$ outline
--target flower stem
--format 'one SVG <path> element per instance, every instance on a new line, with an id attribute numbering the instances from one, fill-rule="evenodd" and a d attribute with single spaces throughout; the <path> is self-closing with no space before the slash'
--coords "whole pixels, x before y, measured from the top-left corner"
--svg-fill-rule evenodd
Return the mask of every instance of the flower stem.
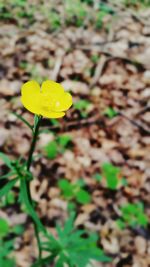
<path id="1" fill-rule="evenodd" d="M 35 124 L 34 125 L 33 133 L 33 137 L 30 150 L 29 153 L 28 159 L 27 162 L 27 169 L 29 172 L 32 161 L 33 155 L 35 148 L 36 143 L 39 131 L 40 123 L 42 118 L 43 117 L 39 116 L 35 118 L 37 119 Z M 39 253 L 39 262 L 41 261 L 42 257 L 42 251 L 40 239 L 39 234 L 38 228 L 35 222 L 34 223 L 34 229 L 37 241 Z M 30 186 L 30 180 L 26 179 L 27 192 L 29 199 L 31 205 L 33 206 L 33 203 L 31 195 Z"/>
<path id="2" fill-rule="evenodd" d="M 27 163 L 27 169 L 29 172 L 32 161 L 33 154 L 35 147 L 39 131 L 40 124 L 42 117 L 40 116 L 38 116 L 38 120 L 35 126 L 34 125 L 33 133 L 33 137 L 31 147 L 29 153 L 29 155 Z"/>

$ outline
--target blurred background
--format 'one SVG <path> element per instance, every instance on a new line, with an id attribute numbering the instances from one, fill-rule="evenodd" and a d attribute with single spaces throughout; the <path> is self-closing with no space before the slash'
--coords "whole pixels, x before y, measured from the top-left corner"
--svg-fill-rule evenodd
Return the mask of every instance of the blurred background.
<path id="1" fill-rule="evenodd" d="M 93 263 L 94 267 L 148 267 L 150 263 L 150 226 L 149 222 L 150 212 L 150 70 L 150 0 L 114 0 L 110 1 L 90 0 L 0 0 L 0 150 L 15 160 L 20 156 L 27 158 L 31 140 L 31 131 L 16 116 L 13 112 L 21 115 L 32 124 L 34 115 L 24 109 L 20 101 L 20 88 L 23 83 L 29 80 L 36 80 L 41 84 L 43 80 L 50 79 L 59 82 L 73 95 L 73 105 L 65 118 L 58 120 L 43 120 L 35 156 L 35 160 L 31 170 L 36 178 L 31 185 L 32 195 L 37 204 L 37 211 L 42 221 L 54 235 L 56 221 L 63 225 L 71 209 L 76 211 L 75 227 L 84 228 L 91 232 L 96 232 L 99 238 L 98 245 L 109 255 L 113 258 L 112 264 Z M 6 219 L 11 227 L 22 224 L 22 230 L 17 230 L 17 237 L 13 245 L 15 249 L 14 255 L 17 267 L 30 267 L 36 253 L 35 239 L 31 222 L 24 210 L 17 201 L 18 191 L 17 186 L 9 195 L 0 201 L 0 218 Z M 0 159 L 0 175 L 5 174 L 8 170 Z"/>

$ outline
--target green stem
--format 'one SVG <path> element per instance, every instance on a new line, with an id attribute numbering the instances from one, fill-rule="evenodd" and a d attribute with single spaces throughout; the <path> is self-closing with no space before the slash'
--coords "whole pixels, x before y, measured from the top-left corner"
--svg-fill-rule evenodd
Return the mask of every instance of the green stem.
<path id="1" fill-rule="evenodd" d="M 34 130 L 33 135 L 33 137 L 31 147 L 29 153 L 29 155 L 27 163 L 27 169 L 29 172 L 32 161 L 33 154 L 35 147 L 39 131 L 40 124 L 42 117 L 40 116 L 39 115 L 38 120 L 33 130 Z"/>
<path id="2" fill-rule="evenodd" d="M 40 123 L 42 118 L 40 115 L 37 120 L 37 122 L 34 126 L 33 133 L 33 137 L 31 147 L 29 153 L 29 155 L 27 163 L 27 169 L 29 172 L 30 168 L 32 161 L 33 155 L 35 148 L 36 143 L 39 131 Z M 35 222 L 34 223 L 34 229 L 37 241 L 39 253 L 39 262 L 41 262 L 42 256 L 42 251 L 40 239 L 39 234 L 38 228 Z M 32 205 L 33 207 L 33 203 L 31 195 L 30 186 L 30 182 L 27 178 L 26 180 L 27 192 L 31 206 Z"/>

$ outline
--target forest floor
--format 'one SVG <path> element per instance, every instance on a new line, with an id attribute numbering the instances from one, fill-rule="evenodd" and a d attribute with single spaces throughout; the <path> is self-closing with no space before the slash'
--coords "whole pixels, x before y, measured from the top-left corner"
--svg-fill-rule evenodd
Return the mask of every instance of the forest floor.
<path id="1" fill-rule="evenodd" d="M 150 266 L 150 224 L 145 227 L 137 225 L 132 227 L 127 224 L 123 229 L 119 228 L 116 221 L 120 216 L 120 207 L 128 203 L 142 203 L 144 207 L 144 212 L 150 219 L 150 8 L 140 9 L 129 8 L 122 5 L 108 4 L 109 9 L 97 24 L 93 20 L 98 13 L 97 6 L 86 5 L 88 15 L 76 25 L 77 19 L 75 15 L 65 21 L 66 16 L 64 4 L 54 3 L 54 12 L 62 17 L 61 26 L 57 18 L 52 21 L 48 16 L 48 9 L 52 9 L 53 1 L 45 1 L 42 6 L 42 11 L 38 9 L 32 10 L 38 1 L 29 2 L 25 10 L 26 14 L 19 17 L 21 7 L 14 6 L 6 2 L 4 8 L 7 15 L 1 18 L 0 26 L 1 48 L 0 79 L 0 149 L 15 160 L 21 155 L 26 158 L 30 147 L 31 137 L 30 131 L 11 111 L 20 114 L 29 121 L 33 123 L 33 115 L 23 108 L 20 99 L 20 92 L 21 84 L 32 78 L 40 82 L 46 79 L 56 80 L 72 93 L 74 104 L 65 118 L 61 119 L 58 124 L 54 121 L 44 120 L 42 125 L 43 129 L 37 144 L 35 161 L 31 169 L 35 177 L 31 184 L 32 195 L 37 204 L 37 211 L 42 221 L 54 235 L 56 221 L 63 224 L 68 216 L 68 203 L 58 186 L 58 181 L 63 178 L 73 183 L 82 178 L 85 183 L 84 187 L 91 196 L 91 201 L 86 204 L 76 203 L 76 227 L 83 227 L 89 231 L 96 231 L 100 237 L 99 244 L 113 259 L 112 263 L 94 263 L 94 267 L 146 267 Z M 8 206 L 2 207 L 0 211 L 0 217 L 7 218 L 11 226 L 22 223 L 25 227 L 25 231 L 16 241 L 15 256 L 17 263 L 17 267 L 30 267 L 37 252 L 33 228 L 27 215 L 19 207 L 16 202 Z M 120 181 L 115 191 L 108 188 L 105 177 L 101 179 L 102 167 L 105 162 L 109 162 L 120 169 Z M 51 141 L 64 134 L 69 136 L 70 140 L 63 151 L 53 156 L 48 156 L 44 148 Z M 1 175 L 7 170 L 1 161 Z M 17 199 L 18 191 L 17 186 L 14 191 L 15 199 Z"/>

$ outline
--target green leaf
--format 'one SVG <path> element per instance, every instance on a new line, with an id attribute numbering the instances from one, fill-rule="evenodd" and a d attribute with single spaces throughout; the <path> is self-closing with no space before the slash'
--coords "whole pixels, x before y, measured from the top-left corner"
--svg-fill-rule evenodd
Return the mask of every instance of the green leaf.
<path id="1" fill-rule="evenodd" d="M 76 232 L 77 235 L 75 237 L 73 232 L 72 236 L 71 234 L 72 240 L 70 237 L 69 240 L 71 245 L 69 246 L 67 250 L 72 263 L 73 261 L 75 265 L 77 261 L 78 263 L 78 265 L 82 267 L 85 267 L 92 259 L 103 262 L 110 262 L 111 260 L 111 258 L 107 257 L 102 250 L 97 247 L 97 243 L 98 237 L 96 234 L 87 235 L 89 236 L 86 238 L 82 238 L 82 231 L 80 235 L 78 235 L 79 229 Z"/>
<path id="2" fill-rule="evenodd" d="M 67 135 L 61 135 L 58 137 L 58 141 L 59 145 L 63 147 L 64 148 L 66 148 L 68 144 L 69 144 L 72 139 L 71 136 Z"/>
<path id="3" fill-rule="evenodd" d="M 14 175 L 15 173 L 15 169 L 12 171 L 11 171 L 8 173 L 2 176 L 0 176 L 0 179 L 6 179 Z"/>
<path id="4" fill-rule="evenodd" d="M 9 231 L 9 227 L 8 222 L 4 219 L 0 218 L 0 238 L 3 237 L 7 235 Z"/>
<path id="5" fill-rule="evenodd" d="M 81 178 L 77 180 L 76 184 L 80 189 L 80 187 L 84 187 L 85 186 L 85 182 L 83 178 Z"/>
<path id="6" fill-rule="evenodd" d="M 10 193 L 9 191 L 6 197 L 6 202 L 9 204 L 14 204 L 15 202 L 15 197 L 14 192 L 10 191 Z"/>
<path id="7" fill-rule="evenodd" d="M 76 209 L 76 204 L 73 202 L 69 201 L 68 204 L 67 208 L 68 212 L 70 212 L 74 211 L 75 213 Z"/>
<path id="8" fill-rule="evenodd" d="M 53 240 L 49 242 L 47 248 L 51 253 L 56 252 L 56 258 L 57 266 L 55 263 L 55 266 L 62 267 L 60 266 L 64 266 L 65 262 L 67 266 L 72 267 L 78 266 L 79 267 L 86 267 L 87 264 L 90 264 L 91 259 L 94 259 L 98 261 L 106 262 L 110 262 L 111 260 L 110 258 L 106 256 L 102 250 L 97 247 L 98 235 L 96 234 L 91 234 L 89 235 L 86 231 L 82 230 L 79 230 L 74 227 L 75 213 L 72 213 L 69 218 L 65 223 L 64 228 L 62 228 L 57 223 L 56 227 L 58 239 L 58 245 L 57 243 L 54 247 L 53 244 Z M 82 237 L 86 235 L 86 237 Z"/>
<path id="9" fill-rule="evenodd" d="M 40 260 L 37 260 L 34 264 L 33 263 L 31 267 L 39 267 L 43 266 L 43 267 L 47 264 L 48 264 L 52 263 L 54 258 L 55 258 L 55 255 L 49 255 L 51 256 L 47 256 L 47 257 Z"/>
<path id="10" fill-rule="evenodd" d="M 68 234 L 71 233 L 74 228 L 74 222 L 75 216 L 75 212 L 72 212 L 70 215 L 69 219 L 67 220 L 66 220 L 63 231 L 66 236 Z"/>
<path id="11" fill-rule="evenodd" d="M 76 109 L 80 111 L 84 111 L 88 108 L 91 103 L 87 100 L 82 99 L 74 103 L 75 110 Z"/>
<path id="12" fill-rule="evenodd" d="M 95 173 L 97 174 L 94 174 L 93 178 L 97 181 L 100 182 L 102 179 L 102 175 L 98 174 L 100 173 Z"/>
<path id="13" fill-rule="evenodd" d="M 127 186 L 128 184 L 128 182 L 126 178 L 124 176 L 121 180 L 121 184 L 124 186 Z"/>
<path id="14" fill-rule="evenodd" d="M 139 210 L 143 212 L 144 212 L 144 205 L 142 201 L 138 201 L 136 204 Z"/>
<path id="15" fill-rule="evenodd" d="M 56 119 L 50 119 L 51 124 L 54 126 L 59 126 L 60 124 L 58 120 Z"/>
<path id="16" fill-rule="evenodd" d="M 7 203 L 10 204 L 14 204 L 15 202 L 15 196 L 14 192 L 12 192 L 10 191 L 7 196 Z"/>
<path id="17" fill-rule="evenodd" d="M 31 203 L 30 202 L 27 191 L 27 187 L 25 177 L 23 177 L 20 179 L 21 183 L 21 192 L 20 190 L 21 198 L 22 202 L 26 205 L 27 210 L 29 214 L 33 219 L 41 231 L 46 232 L 46 230 L 42 224 L 35 211 L 33 208 Z"/>
<path id="18" fill-rule="evenodd" d="M 17 225 L 13 227 L 13 233 L 18 234 L 16 235 L 21 235 L 24 231 L 24 227 L 21 225 Z"/>
<path id="19" fill-rule="evenodd" d="M 56 141 L 52 141 L 50 142 L 45 146 L 45 150 L 48 158 L 53 159 L 55 159 L 58 153 L 58 146 Z"/>
<path id="20" fill-rule="evenodd" d="M 111 119 L 119 114 L 118 113 L 118 112 L 112 108 L 110 107 L 108 107 L 104 112 L 103 114 L 107 116 Z"/>
<path id="21" fill-rule="evenodd" d="M 15 267 L 16 265 L 15 260 L 13 259 L 8 258 L 6 259 L 5 257 L 4 262 L 5 263 L 1 266 L 6 267 Z"/>
<path id="22" fill-rule="evenodd" d="M 69 198 L 73 197 L 74 195 L 74 185 L 72 185 L 69 181 L 65 179 L 61 179 L 60 181 L 59 179 L 58 185 L 61 190 L 62 190 L 64 197 Z"/>
<path id="23" fill-rule="evenodd" d="M 100 2 L 99 7 L 100 10 L 106 12 L 107 14 L 111 13 L 109 14 L 114 14 L 115 13 L 114 9 L 110 6 L 104 3 Z"/>
<path id="24" fill-rule="evenodd" d="M 84 189 L 80 189 L 76 194 L 76 198 L 79 203 L 81 204 L 85 204 L 90 203 L 91 199 L 91 197 L 88 192 L 87 193 Z"/>
<path id="25" fill-rule="evenodd" d="M 103 174 L 106 179 L 107 183 L 109 189 L 115 190 L 117 188 L 119 180 L 118 176 L 120 173 L 120 169 L 116 167 L 109 163 L 104 163 L 102 166 L 102 170 Z"/>
<path id="26" fill-rule="evenodd" d="M 9 157 L 4 154 L 5 153 L 0 152 L 0 157 L 4 162 L 10 169 L 14 170 L 14 165 L 13 167 L 12 162 L 9 158 Z"/>
<path id="27" fill-rule="evenodd" d="M 119 219 L 117 220 L 116 221 L 116 222 L 120 229 L 123 229 L 121 230 L 125 229 L 125 224 L 123 220 Z"/>
<path id="28" fill-rule="evenodd" d="M 66 262 L 66 257 L 63 252 L 61 253 L 60 253 L 58 258 L 55 264 L 55 267 L 64 267 L 64 263 Z"/>
<path id="29" fill-rule="evenodd" d="M 91 59 L 94 64 L 97 64 L 100 58 L 100 56 L 101 55 L 95 54 L 91 56 Z"/>
<path id="30" fill-rule="evenodd" d="M 4 206 L 10 205 L 15 203 L 15 196 L 13 191 L 10 191 L 6 194 L 8 195 L 3 196 L 3 197 L 0 204 L 1 207 L 6 207 Z"/>
<path id="31" fill-rule="evenodd" d="M 149 221 L 147 215 L 143 213 L 139 213 L 138 218 L 137 216 L 137 221 L 139 225 L 144 226 L 144 227 L 147 226 Z"/>
<path id="32" fill-rule="evenodd" d="M 146 214 L 144 214 L 144 210 L 143 203 L 139 203 L 140 202 L 136 203 L 128 203 L 125 205 L 121 207 L 122 217 L 121 219 L 126 223 L 131 226 L 134 227 L 137 225 L 143 226 L 143 227 L 147 226 L 148 222 L 148 218 Z"/>
<path id="33" fill-rule="evenodd" d="M 13 180 L 9 180 L 11 181 L 7 182 L 6 186 L 5 184 L 1 190 L 0 188 L 0 198 L 7 194 L 15 184 L 18 180 L 20 178 L 16 177 L 18 178 L 14 178 Z"/>

